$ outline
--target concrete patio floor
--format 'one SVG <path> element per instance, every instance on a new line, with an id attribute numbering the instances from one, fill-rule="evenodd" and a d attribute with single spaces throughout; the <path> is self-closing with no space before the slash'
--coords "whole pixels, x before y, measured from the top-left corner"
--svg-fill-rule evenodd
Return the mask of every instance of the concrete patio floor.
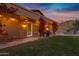
<path id="1" fill-rule="evenodd" d="M 14 46 L 25 43 L 33 41 L 38 40 L 38 37 L 32 37 L 30 38 L 26 38 L 24 39 L 11 42 L 7 42 L 2 44 L 0 44 L 0 49 L 6 48 L 9 47 Z"/>

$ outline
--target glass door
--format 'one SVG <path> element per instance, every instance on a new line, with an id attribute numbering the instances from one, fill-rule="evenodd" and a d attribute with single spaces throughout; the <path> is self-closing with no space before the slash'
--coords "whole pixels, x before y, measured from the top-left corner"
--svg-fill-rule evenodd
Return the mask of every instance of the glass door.
<path id="1" fill-rule="evenodd" d="M 27 34 L 28 38 L 30 36 L 32 36 L 32 32 L 33 28 L 32 27 L 32 23 L 28 23 L 27 26 Z"/>

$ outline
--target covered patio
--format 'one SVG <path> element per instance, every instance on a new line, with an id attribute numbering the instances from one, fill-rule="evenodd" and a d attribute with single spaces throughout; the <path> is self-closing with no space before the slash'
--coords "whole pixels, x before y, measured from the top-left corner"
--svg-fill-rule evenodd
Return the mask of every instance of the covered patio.
<path id="1" fill-rule="evenodd" d="M 51 22 L 50 24 L 48 20 L 45 16 L 41 15 L 40 15 L 34 12 L 27 9 L 25 9 L 21 7 L 14 4 L 1 4 L 0 6 L 2 6 L 2 8 L 0 8 L 0 13 L 1 11 L 0 16 L 0 26 L 1 24 L 0 28 L 1 32 L 0 30 L 0 42 L 9 42 L 22 39 L 30 37 L 30 38 L 33 37 L 38 37 L 39 35 L 39 30 L 40 28 L 39 29 L 40 24 L 43 24 L 40 22 L 42 21 L 44 20 L 45 22 L 45 26 L 44 24 L 45 29 L 44 30 L 48 29 L 51 30 Z M 6 7 L 4 11 L 3 8 L 5 7 Z M 41 20 L 41 21 L 40 21 L 40 18 Z"/>

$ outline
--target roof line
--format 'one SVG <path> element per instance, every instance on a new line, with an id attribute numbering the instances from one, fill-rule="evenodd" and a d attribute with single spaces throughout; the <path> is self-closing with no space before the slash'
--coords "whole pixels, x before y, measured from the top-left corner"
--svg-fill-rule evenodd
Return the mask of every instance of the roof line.
<path id="1" fill-rule="evenodd" d="M 29 11 L 28 9 L 17 5 L 13 3 L 8 3 L 11 4 L 15 6 L 25 10 L 26 11 L 30 12 L 37 15 L 42 16 L 38 14 L 34 12 L 33 13 L 30 9 Z M 47 17 L 43 15 L 46 19 Z M 48 21 L 52 21 L 54 20 L 50 20 Z"/>
<path id="2" fill-rule="evenodd" d="M 34 14 L 39 15 L 35 13 L 30 10 L 28 10 L 28 9 L 17 5 L 12 3 L 9 3 L 15 6 L 25 10 Z"/>

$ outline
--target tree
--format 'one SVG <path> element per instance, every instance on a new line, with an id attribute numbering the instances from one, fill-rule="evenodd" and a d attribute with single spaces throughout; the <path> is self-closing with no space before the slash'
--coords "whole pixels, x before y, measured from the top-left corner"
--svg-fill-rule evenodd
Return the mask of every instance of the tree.
<path id="1" fill-rule="evenodd" d="M 42 18 L 40 18 L 39 21 L 40 22 L 39 27 L 39 32 L 40 36 L 44 36 L 45 26 L 45 20 Z"/>
<path id="2" fill-rule="evenodd" d="M 76 33 L 79 29 L 79 20 L 77 19 L 76 19 L 73 25 L 74 27 L 73 26 L 74 32 L 72 33 L 76 34 Z"/>
<path id="3" fill-rule="evenodd" d="M 52 28 L 54 36 L 56 35 L 56 31 L 58 30 L 58 23 L 54 21 L 52 23 Z"/>

